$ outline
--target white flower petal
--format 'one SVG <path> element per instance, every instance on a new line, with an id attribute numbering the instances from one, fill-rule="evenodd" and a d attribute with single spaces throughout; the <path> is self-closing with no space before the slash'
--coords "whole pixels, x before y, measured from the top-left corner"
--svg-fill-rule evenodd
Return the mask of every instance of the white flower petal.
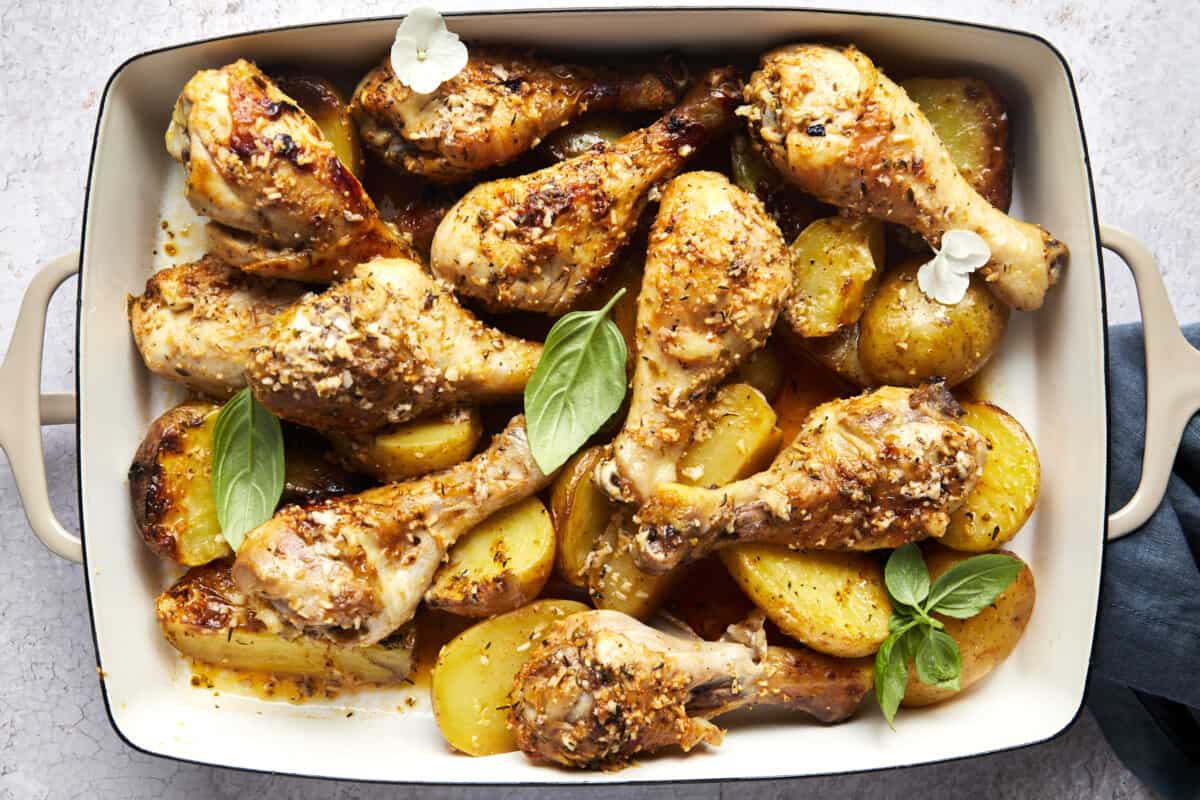
<path id="1" fill-rule="evenodd" d="M 919 287 L 924 294 L 937 302 L 946 305 L 954 305 L 962 301 L 969 286 L 970 280 L 969 276 L 956 273 L 943 268 L 945 261 L 939 261 L 939 256 L 920 267 L 917 275 Z"/>
<path id="2" fill-rule="evenodd" d="M 410 12 L 398 30 L 392 47 L 390 61 L 393 72 L 398 80 L 418 94 L 431 94 L 445 81 L 457 75 L 466 65 L 469 52 L 457 35 L 447 30 L 444 20 L 433 8 L 419 7 Z"/>
<path id="3" fill-rule="evenodd" d="M 956 266 L 956 271 L 969 272 L 987 263 L 991 255 L 989 246 L 983 238 L 973 231 L 954 229 L 946 232 L 943 237 L 941 251 L 946 253 L 952 264 Z"/>
<path id="4" fill-rule="evenodd" d="M 398 31 L 397 38 L 402 36 L 412 38 L 419 49 L 427 49 L 436 36 L 448 32 L 444 20 L 436 10 L 427 6 L 422 6 L 413 9 L 406 15 Z"/>
<path id="5" fill-rule="evenodd" d="M 445 76 L 442 80 L 448 80 L 456 75 L 466 66 L 468 59 L 468 49 L 456 34 L 448 32 L 444 35 L 437 37 L 431 42 L 427 52 L 427 59 L 438 64 L 439 69 Z"/>

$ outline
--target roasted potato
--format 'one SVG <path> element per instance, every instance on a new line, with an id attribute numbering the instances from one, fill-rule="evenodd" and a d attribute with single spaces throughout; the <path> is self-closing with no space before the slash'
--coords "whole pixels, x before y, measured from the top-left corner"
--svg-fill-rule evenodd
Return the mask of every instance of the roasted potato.
<path id="1" fill-rule="evenodd" d="M 516 750 L 515 740 L 507 728 L 508 709 L 515 676 L 528 658 L 533 643 L 554 622 L 572 614 L 587 610 L 587 606 L 570 600 L 541 600 L 516 610 L 479 623 L 462 633 L 441 649 L 432 673 L 431 686 L 434 715 L 442 735 L 453 748 L 474 756 L 489 755 Z"/>
<path id="2" fill-rule="evenodd" d="M 909 96 L 920 108 L 947 149 L 960 172 L 980 195 L 997 207 L 1007 212 L 1011 199 L 1012 162 L 1008 131 L 1008 119 L 1005 105 L 998 93 L 989 83 L 977 78 L 918 78 L 902 81 L 901 85 Z"/>
<path id="3" fill-rule="evenodd" d="M 303 636 L 284 638 L 268 632 L 260 616 L 263 611 L 273 614 L 263 603 L 242 592 L 229 572 L 231 560 L 224 560 L 191 569 L 156 600 L 157 617 L 167 641 L 181 653 L 201 663 L 234 670 L 272 676 L 310 679 L 328 688 L 400 683 L 412 672 L 414 637 L 411 624 L 379 644 L 363 648 L 340 647 L 319 639 Z"/>
<path id="4" fill-rule="evenodd" d="M 449 410 L 367 434 L 332 434 L 329 438 L 344 465 L 369 475 L 385 483 L 396 482 L 450 467 L 469 458 L 477 446 L 483 430 L 479 409 L 473 407 Z"/>
<path id="5" fill-rule="evenodd" d="M 543 145 L 551 163 L 565 160 L 579 156 L 595 148 L 604 149 L 637 127 L 636 122 L 632 116 L 601 112 L 588 115 L 548 135 Z"/>
<path id="6" fill-rule="evenodd" d="M 609 499 L 596 485 L 592 479 L 595 469 L 604 454 L 604 447 L 597 446 L 581 451 L 569 460 L 555 482 L 551 494 L 551 513 L 557 541 L 556 562 L 561 577 L 575 587 L 586 588 L 587 582 L 585 568 L 594 544 L 607 525 L 613 509 Z"/>
<path id="7" fill-rule="evenodd" d="M 272 77 L 280 89 L 294 100 L 317 124 L 326 140 L 332 144 L 339 159 L 356 177 L 363 177 L 363 160 L 357 130 L 353 123 L 346 103 L 342 95 L 330 81 L 313 75 L 298 73 L 284 73 Z"/>
<path id="8" fill-rule="evenodd" d="M 743 383 L 722 386 L 706 410 L 704 420 L 677 466 L 681 483 L 696 486 L 720 486 L 765 469 L 779 450 L 782 435 L 776 425 L 776 414 L 762 394 L 752 386 Z"/>
<path id="9" fill-rule="evenodd" d="M 817 364 L 834 373 L 849 384 L 859 388 L 867 388 L 873 385 L 875 381 L 867 372 L 859 356 L 860 325 L 856 323 L 847 326 L 828 336 L 813 338 L 803 338 L 793 335 L 789 337 L 795 348 Z"/>
<path id="10" fill-rule="evenodd" d="M 877 283 L 884 264 L 884 227 L 881 221 L 859 216 L 834 216 L 814 221 L 797 236 L 790 249 L 794 278 L 792 294 L 784 308 L 784 319 L 802 337 L 824 337 L 858 321 Z"/>
<path id="11" fill-rule="evenodd" d="M 637 528 L 626 511 L 614 511 L 593 544 L 592 551 L 584 573 L 590 599 L 596 608 L 618 611 L 642 620 L 656 611 L 684 575 L 678 570 L 658 575 L 651 575 L 639 570 L 629 549 Z"/>
<path id="12" fill-rule="evenodd" d="M 906 707 L 920 707 L 944 701 L 964 691 L 982 679 L 1009 656 L 1024 632 L 1034 609 L 1036 591 L 1033 574 L 1027 565 L 1010 586 L 997 597 L 994 603 L 975 616 L 964 620 L 934 614 L 945 626 L 945 631 L 958 642 L 962 660 L 960 692 L 921 683 L 916 676 L 915 669 L 909 664 L 909 679 L 902 705 Z M 925 561 L 933 580 L 957 563 L 968 558 L 971 554 L 955 552 L 928 540 L 922 545 Z"/>
<path id="13" fill-rule="evenodd" d="M 859 322 L 858 354 L 862 365 L 875 384 L 915 386 L 931 377 L 942 377 L 951 387 L 965 381 L 981 369 L 999 345 L 1009 317 L 1009 308 L 989 291 L 983 278 L 973 274 L 966 296 L 957 305 L 947 306 L 927 297 L 917 286 L 918 263 L 910 262 L 896 268 L 885 275 Z"/>
<path id="14" fill-rule="evenodd" d="M 324 498 L 358 491 L 367 487 L 367 481 L 360 475 L 347 471 L 338 461 L 325 439 L 315 432 L 297 425 L 284 424 L 283 428 L 285 444 L 285 481 L 280 504 L 308 504 Z"/>
<path id="15" fill-rule="evenodd" d="M 548 513 L 539 498 L 532 497 L 495 514 L 460 538 L 450 550 L 447 562 L 440 567 L 424 599 L 428 606 L 464 616 L 487 617 L 516 609 L 536 597 L 548 579 L 554 563 L 555 533 Z"/>
<path id="16" fill-rule="evenodd" d="M 951 549 L 976 553 L 996 549 L 1013 538 L 1031 516 L 1038 497 L 1040 486 L 1040 463 L 1035 445 L 1021 424 L 1003 409 L 986 402 L 963 402 L 965 416 L 959 421 L 974 429 L 986 439 L 988 447 L 987 459 L 980 479 L 964 504 L 952 516 L 947 531 L 939 541 Z"/>
<path id="17" fill-rule="evenodd" d="M 882 568 L 875 558 L 865 553 L 821 552 L 799 552 L 773 545 L 739 544 L 721 550 L 719 554 L 726 567 L 742 589 L 784 633 L 817 651 L 841 657 L 858 657 L 874 653 L 889 635 L 888 622 L 892 610 L 884 584 Z"/>
<path id="18" fill-rule="evenodd" d="M 769 345 L 756 351 L 739 365 L 730 382 L 748 384 L 759 391 L 772 404 L 779 396 L 785 381 L 783 358 L 776 346 Z"/>

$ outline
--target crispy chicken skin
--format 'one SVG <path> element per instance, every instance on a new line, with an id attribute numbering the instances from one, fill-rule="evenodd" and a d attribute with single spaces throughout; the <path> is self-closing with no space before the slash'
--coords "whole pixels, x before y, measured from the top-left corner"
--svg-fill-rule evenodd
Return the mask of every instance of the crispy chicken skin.
<path id="1" fill-rule="evenodd" d="M 652 70 L 620 72 L 607 69 L 557 64 L 527 52 L 493 48 L 472 48 L 465 68 L 430 94 L 417 94 L 396 79 L 388 60 L 365 76 L 354 94 L 351 110 L 358 123 L 363 142 L 387 164 L 435 181 L 454 182 L 491 167 L 504 164 L 536 146 L 545 136 L 590 110 L 636 111 L 665 109 L 677 102 L 687 76 L 682 64 L 667 59 Z"/>
<path id="2" fill-rule="evenodd" d="M 944 534 L 951 512 L 960 506 L 975 485 L 986 458 L 986 442 L 978 433 L 956 421 L 963 411 L 942 383 L 912 389 L 886 387 L 851 398 L 831 401 L 814 410 L 790 446 L 782 450 L 768 470 L 720 488 L 691 487 L 675 483 L 661 486 L 635 517 L 640 527 L 631 548 L 635 560 L 644 571 L 657 574 L 736 542 L 755 541 L 776 543 L 798 549 L 867 550 L 898 547 L 908 542 Z"/>
<path id="3" fill-rule="evenodd" d="M 185 86 L 176 103 L 165 139 L 168 152 L 188 170 L 187 197 L 195 209 L 212 220 L 208 233 L 210 251 L 250 272 L 325 283 L 349 272 L 353 266 L 376 255 L 408 254 L 409 246 L 395 230 L 384 224 L 359 182 L 339 160 L 331 143 L 325 140 L 315 122 L 252 63 L 239 60 L 220 69 L 198 71 Z"/>
<path id="4" fill-rule="evenodd" d="M 254 354 L 247 376 L 257 398 L 277 416 L 324 431 L 362 432 L 409 420 L 429 411 L 467 401 L 519 397 L 540 358 L 541 344 L 516 338 L 486 325 L 460 306 L 450 290 L 413 260 L 379 258 L 359 266 L 349 279 L 309 296 L 279 315 Z"/>
<path id="5" fill-rule="evenodd" d="M 266 330 L 283 310 L 300 299 L 306 290 L 302 284 L 250 275 L 210 256 L 199 261 L 163 269 L 148 279 L 143 295 L 128 298 L 127 312 L 136 345 L 149 371 L 199 392 L 216 397 L 226 397 L 245 385 L 244 373 L 251 361 L 252 349 L 261 344 Z"/>
<path id="6" fill-rule="evenodd" d="M 632 233 L 654 189 L 678 173 L 690 155 L 730 125 L 741 85 L 733 68 L 709 71 L 677 107 L 649 127 L 629 133 L 607 149 L 590 152 L 527 175 L 480 184 L 459 201 L 441 222 L 432 242 L 431 263 L 433 272 L 451 283 L 459 293 L 469 296 L 496 310 L 521 309 L 558 315 L 570 309 L 579 298 L 604 279 L 613 259 Z"/>
<path id="7" fill-rule="evenodd" d="M 449 469 L 411 481 L 392 484 L 302 507 L 288 506 L 246 536 L 232 569 L 235 580 L 245 591 L 272 603 L 287 623 L 342 644 L 364 646 L 378 642 L 410 620 L 446 554 L 458 537 L 497 511 L 530 496 L 550 483 L 534 462 L 527 440 L 523 417 L 515 417 L 484 452 Z"/>
<path id="8" fill-rule="evenodd" d="M 667 635 L 619 612 L 597 610 L 578 613 L 553 624 L 516 677 L 509 723 L 520 749 L 531 757 L 580 768 L 620 766 L 639 753 L 647 753 L 678 744 L 685 752 L 700 743 L 720 744 L 724 732 L 708 719 L 747 704 L 772 705 L 803 711 L 826 723 L 843 720 L 853 713 L 872 684 L 871 659 L 837 659 L 807 651 L 765 646 L 760 627 L 751 645 L 737 641 L 710 642 Z"/>
<path id="9" fill-rule="evenodd" d="M 767 52 L 745 89 L 746 106 L 738 111 L 746 117 L 753 140 L 772 164 L 799 187 L 826 202 L 909 227 L 936 247 L 947 229 L 967 229 L 978 233 L 990 246 L 992 258 L 982 269 L 992 291 L 1009 306 L 1024 310 L 1038 309 L 1068 259 L 1067 247 L 1042 228 L 1009 217 L 977 193 L 960 173 L 928 121 L 907 95 L 856 48 L 797 43 Z"/>
<path id="10" fill-rule="evenodd" d="M 643 282 L 638 301 L 636 336 L 637 354 L 630 409 L 623 429 L 613 443 L 613 460 L 600 466 L 604 486 L 616 499 L 642 502 L 661 484 L 676 480 L 676 464 L 688 444 L 704 398 L 744 357 L 763 346 L 792 287 L 792 270 L 785 240 L 760 201 L 715 172 L 692 172 L 677 177 L 666 187 L 649 239 Z"/>

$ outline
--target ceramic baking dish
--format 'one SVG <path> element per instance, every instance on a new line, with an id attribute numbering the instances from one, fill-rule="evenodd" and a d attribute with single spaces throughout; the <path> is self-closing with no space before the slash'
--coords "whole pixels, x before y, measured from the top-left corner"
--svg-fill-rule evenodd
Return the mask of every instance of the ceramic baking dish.
<path id="1" fill-rule="evenodd" d="M 434 726 L 425 688 L 357 694 L 296 706 L 191 688 L 189 666 L 162 640 L 151 601 L 170 576 L 134 533 L 125 475 L 132 454 L 152 418 L 174 399 L 141 365 L 125 320 L 125 294 L 139 292 L 161 257 L 159 220 L 180 213 L 180 171 L 163 150 L 163 135 L 175 97 L 192 72 L 241 58 L 361 74 L 385 55 L 398 19 L 368 20 L 267 31 L 163 49 L 134 57 L 115 71 L 103 95 L 92 158 L 81 250 L 46 264 L 29 289 L 1 375 L 5 389 L 0 429 L 33 531 L 58 555 L 84 561 L 103 696 L 115 729 L 128 744 L 147 753 L 231 767 L 347 779 L 445 783 L 571 783 L 761 778 L 875 769 L 981 754 L 1043 741 L 1068 727 L 1081 708 L 1095 624 L 1104 539 L 1125 534 L 1143 522 L 1160 500 L 1183 422 L 1200 403 L 1200 356 L 1181 339 L 1152 256 L 1131 237 L 1097 224 L 1089 165 L 1072 77 L 1064 59 L 1048 42 L 1028 34 L 935 19 L 775 8 L 542 11 L 454 15 L 451 26 L 469 42 L 528 43 L 570 52 L 675 49 L 704 54 L 757 51 L 789 40 L 852 40 L 886 69 L 910 73 L 967 73 L 993 80 L 1010 104 L 1015 151 L 1014 215 L 1042 223 L 1071 247 L 1071 265 L 1039 314 L 1017 314 L 986 380 L 988 397 L 1011 411 L 1032 431 L 1043 460 L 1043 489 L 1037 513 L 1013 547 L 1035 567 L 1038 605 L 1020 647 L 986 682 L 948 706 L 903 713 L 895 733 L 870 706 L 850 723 L 828 728 L 779 714 L 729 719 L 734 731 L 719 749 L 650 758 L 618 773 L 579 773 L 534 766 L 517 754 L 474 759 L 451 753 Z M 1147 327 L 1150 427 L 1142 486 L 1127 508 L 1106 515 L 1106 377 L 1102 245 L 1120 252 L 1135 274 Z M 79 270 L 77 395 L 38 395 L 45 307 L 56 286 Z M 78 424 L 80 542 L 55 519 L 47 499 L 39 425 Z"/>

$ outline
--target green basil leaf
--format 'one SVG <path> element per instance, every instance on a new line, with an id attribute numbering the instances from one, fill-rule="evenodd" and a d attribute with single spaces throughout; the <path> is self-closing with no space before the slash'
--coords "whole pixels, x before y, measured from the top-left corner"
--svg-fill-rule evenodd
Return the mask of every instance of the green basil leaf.
<path id="1" fill-rule="evenodd" d="M 222 534 L 236 553 L 248 531 L 271 518 L 280 499 L 284 485 L 284 444 L 279 421 L 253 397 L 248 387 L 234 395 L 220 411 L 214 424 L 212 467 L 212 488 Z"/>
<path id="2" fill-rule="evenodd" d="M 919 547 L 915 544 L 909 543 L 895 550 L 888 559 L 884 574 L 886 587 L 894 602 L 918 607 L 930 592 L 930 577 Z"/>
<path id="3" fill-rule="evenodd" d="M 914 662 L 916 657 L 917 650 L 923 638 L 923 631 L 928 629 L 926 625 L 918 621 L 909 633 L 901 639 L 898 645 L 899 651 L 906 665 Z"/>
<path id="4" fill-rule="evenodd" d="M 889 619 L 889 633 L 895 633 L 913 626 L 919 619 L 906 612 L 904 609 L 895 609 Z"/>
<path id="5" fill-rule="evenodd" d="M 948 633 L 925 626 L 914 640 L 918 643 L 915 648 L 914 662 L 918 678 L 921 682 L 943 688 L 958 690 L 962 668 L 961 653 L 955 640 Z"/>
<path id="6" fill-rule="evenodd" d="M 908 670 L 903 656 L 904 640 L 914 634 L 910 629 L 890 636 L 885 641 L 876 655 L 874 685 L 877 701 L 888 724 L 894 729 L 893 721 L 899 705 L 905 694 L 908 678 Z"/>
<path id="7" fill-rule="evenodd" d="M 526 424 L 533 456 L 543 473 L 550 474 L 565 462 L 619 409 L 627 390 L 625 341 L 616 325 L 608 317 L 609 311 L 626 290 L 621 288 L 600 310 L 568 313 L 558 320 L 548 334 L 541 358 L 524 392 Z"/>
<path id="8" fill-rule="evenodd" d="M 944 573 L 933 583 L 926 606 L 927 611 L 961 619 L 972 617 L 994 602 L 995 598 L 1010 585 L 1024 568 L 1024 563 L 1019 559 L 1001 553 L 990 553 L 969 558 L 955 565 Z"/>

